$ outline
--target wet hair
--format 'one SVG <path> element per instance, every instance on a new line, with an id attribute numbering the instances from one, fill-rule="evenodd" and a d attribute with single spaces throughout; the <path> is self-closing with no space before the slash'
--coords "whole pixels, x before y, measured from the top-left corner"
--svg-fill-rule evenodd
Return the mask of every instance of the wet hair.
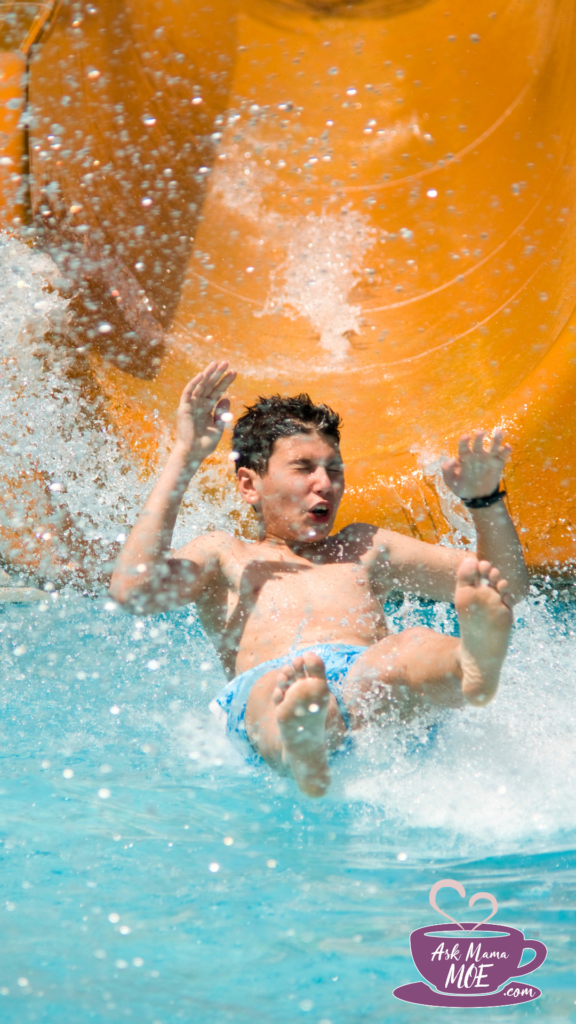
<path id="1" fill-rule="evenodd" d="M 266 473 L 275 442 L 280 438 L 316 432 L 326 435 L 339 444 L 341 416 L 325 404 L 314 404 L 308 394 L 303 393 L 293 397 L 283 397 L 277 394 L 266 398 L 260 397 L 238 420 L 233 430 L 232 445 L 236 471 L 242 467 L 253 469 L 262 477 Z"/>

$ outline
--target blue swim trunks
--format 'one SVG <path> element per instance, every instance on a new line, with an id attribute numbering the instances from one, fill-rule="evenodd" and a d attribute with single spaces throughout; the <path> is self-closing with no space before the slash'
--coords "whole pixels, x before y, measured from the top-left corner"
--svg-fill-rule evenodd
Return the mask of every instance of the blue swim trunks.
<path id="1" fill-rule="evenodd" d="M 290 651 L 286 656 L 265 662 L 235 677 L 217 696 L 210 704 L 210 710 L 220 719 L 225 722 L 227 735 L 237 750 L 252 764 L 262 764 L 263 760 L 251 744 L 247 734 L 245 723 L 245 711 L 250 692 L 256 681 L 272 669 L 283 667 L 294 657 L 309 651 L 314 652 L 324 661 L 328 686 L 335 697 L 346 726 L 350 727 L 349 714 L 341 693 L 343 683 L 349 670 L 357 659 L 367 648 L 363 646 L 324 643 Z"/>

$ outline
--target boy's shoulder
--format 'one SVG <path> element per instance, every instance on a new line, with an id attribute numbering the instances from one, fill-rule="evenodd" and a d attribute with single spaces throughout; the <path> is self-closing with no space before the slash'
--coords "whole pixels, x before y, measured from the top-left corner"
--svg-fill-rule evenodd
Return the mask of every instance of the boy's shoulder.
<path id="1" fill-rule="evenodd" d="M 243 538 L 223 530 L 215 530 L 200 535 L 190 540 L 176 552 L 176 557 L 184 558 L 202 555 L 210 557 L 224 557 L 229 554 L 238 553 L 250 544 Z"/>
<path id="2" fill-rule="evenodd" d="M 359 544 L 375 551 L 380 551 L 388 548 L 394 537 L 394 532 L 390 530 L 376 526 L 372 524 L 361 522 L 349 523 L 344 527 L 335 535 L 335 539 L 345 544 Z"/>
<path id="3" fill-rule="evenodd" d="M 233 541 L 237 539 L 223 530 L 207 532 L 189 540 L 180 548 L 176 552 L 176 557 L 181 558 L 185 558 L 200 554 L 213 555 L 224 551 L 228 549 Z"/>

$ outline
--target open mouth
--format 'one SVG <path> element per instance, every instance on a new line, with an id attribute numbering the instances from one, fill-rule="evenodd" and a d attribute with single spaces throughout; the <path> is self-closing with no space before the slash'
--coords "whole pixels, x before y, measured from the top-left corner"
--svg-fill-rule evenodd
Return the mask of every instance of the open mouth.
<path id="1" fill-rule="evenodd" d="M 328 504 L 319 504 L 311 509 L 310 512 L 314 519 L 319 522 L 324 522 L 328 520 L 330 515 L 330 510 Z"/>

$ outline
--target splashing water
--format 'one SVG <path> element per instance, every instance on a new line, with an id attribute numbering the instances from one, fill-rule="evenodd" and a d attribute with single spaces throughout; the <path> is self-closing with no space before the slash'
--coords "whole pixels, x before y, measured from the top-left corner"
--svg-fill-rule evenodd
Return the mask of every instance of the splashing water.
<path id="1" fill-rule="evenodd" d="M 134 522 L 155 479 L 145 479 L 102 412 L 93 406 L 93 395 L 88 393 L 84 382 L 68 372 L 69 351 L 44 342 L 47 332 L 66 332 L 68 301 L 57 290 L 59 271 L 49 256 L 35 251 L 5 233 L 0 233 L 0 301 L 2 308 L 2 332 L 0 340 L 0 474 L 8 482 L 32 470 L 44 479 L 55 500 L 68 511 L 79 534 L 91 543 L 104 562 L 117 548 Z M 215 472 L 208 467 L 194 482 L 184 502 L 175 537 L 176 545 L 201 531 L 230 525 L 229 512 L 240 513 L 240 503 L 234 491 L 213 478 Z M 3 513 L 5 524 L 18 527 L 28 512 L 17 493 L 11 504 L 5 499 Z M 202 486 L 211 483 L 217 495 L 211 501 L 201 493 Z M 159 463 L 167 441 L 159 437 Z"/>
<path id="2" fill-rule="evenodd" d="M 293 319 L 298 316 L 305 316 L 320 333 L 320 346 L 337 361 L 343 360 L 349 350 L 349 337 L 360 333 L 362 308 L 348 302 L 349 294 L 362 275 L 364 254 L 374 244 L 373 231 L 369 226 L 368 218 L 357 213 L 344 210 L 339 214 L 308 215 L 290 222 L 288 229 L 287 255 L 285 261 L 271 274 L 271 287 L 263 313 L 270 314 L 281 312 Z"/>
<path id="3" fill-rule="evenodd" d="M 350 348 L 349 338 L 360 333 L 362 324 L 362 307 L 348 301 L 349 294 L 365 273 L 364 258 L 367 251 L 376 243 L 376 234 L 369 217 L 344 207 L 340 212 L 280 217 L 278 213 L 269 211 L 262 195 L 266 186 L 275 182 L 275 175 L 243 150 L 250 144 L 249 134 L 241 147 L 235 143 L 228 143 L 226 150 L 226 163 L 216 166 L 212 183 L 212 192 L 227 209 L 241 216 L 261 233 L 274 237 L 279 248 L 285 252 L 285 259 L 270 273 L 270 286 L 263 310 L 256 316 L 282 314 L 292 319 L 306 317 L 319 334 L 319 346 L 336 361 L 344 360 Z"/>
<path id="4" fill-rule="evenodd" d="M 517 608 L 515 629 L 496 700 L 481 711 L 473 708 L 422 718 L 411 729 L 392 720 L 386 729 L 369 731 L 359 743 L 360 777 L 346 782 L 346 796 L 384 810 L 386 820 L 397 829 L 425 830 L 426 840 L 421 852 L 444 853 L 451 850 L 461 856 L 481 852 L 555 848 L 573 842 L 576 831 L 576 810 L 572 794 L 576 783 L 576 761 L 573 738 L 576 722 L 571 695 L 576 681 L 576 620 L 573 605 L 559 615 L 544 595 L 534 595 Z M 453 632 L 456 617 L 450 606 L 436 605 L 423 621 L 438 632 Z M 394 630 L 422 623 L 422 609 L 407 598 L 401 609 L 390 617 Z M 429 722 L 440 722 L 436 728 L 428 729 Z"/>
<path id="5" fill-rule="evenodd" d="M 32 251 L 22 243 L 4 234 L 0 239 L 0 300 L 2 307 L 0 402 L 0 475 L 9 480 L 33 468 L 43 476 L 54 493 L 60 497 L 87 538 L 100 541 L 104 547 L 115 539 L 118 532 L 134 514 L 142 494 L 142 485 L 126 458 L 117 439 L 101 417 L 95 417 L 79 382 L 67 376 L 64 354 L 44 346 L 45 332 L 65 329 L 68 303 L 53 286 L 59 272 L 48 256 Z M 23 512 L 16 499 L 11 520 L 14 526 Z"/>

